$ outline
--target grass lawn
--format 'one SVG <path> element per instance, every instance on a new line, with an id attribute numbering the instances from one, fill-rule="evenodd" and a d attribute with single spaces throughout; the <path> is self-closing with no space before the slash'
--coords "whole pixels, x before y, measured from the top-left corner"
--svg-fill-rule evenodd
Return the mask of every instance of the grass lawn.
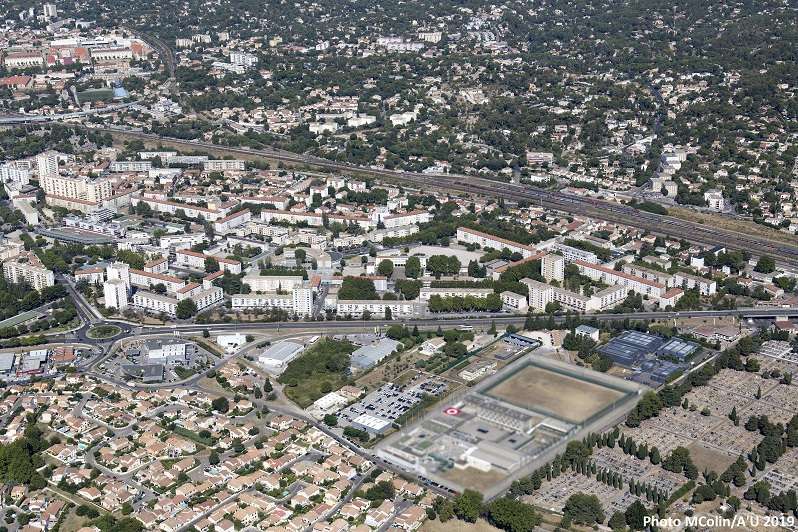
<path id="1" fill-rule="evenodd" d="M 290 362 L 283 373 L 278 379 L 280 383 L 285 384 L 285 393 L 287 397 L 303 408 L 308 406 L 321 396 L 342 386 L 347 383 L 350 363 L 350 356 L 356 347 L 348 341 L 338 341 L 327 338 L 323 338 L 310 347 L 296 359 Z"/>
<path id="2" fill-rule="evenodd" d="M 89 329 L 86 334 L 89 338 L 96 339 L 105 339 L 114 337 L 121 333 L 121 329 L 117 326 L 113 325 L 100 325 Z"/>

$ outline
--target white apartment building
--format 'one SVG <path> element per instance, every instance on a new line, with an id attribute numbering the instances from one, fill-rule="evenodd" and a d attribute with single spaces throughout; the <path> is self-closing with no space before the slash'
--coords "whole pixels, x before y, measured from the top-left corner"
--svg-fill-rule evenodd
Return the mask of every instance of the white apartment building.
<path id="1" fill-rule="evenodd" d="M 161 257 L 152 260 L 144 264 L 144 271 L 150 273 L 166 273 L 168 270 L 168 261 L 165 257 Z"/>
<path id="2" fill-rule="evenodd" d="M 148 160 L 136 161 L 135 159 L 130 161 L 114 161 L 109 164 L 109 172 L 149 172 L 152 168 L 152 162 Z"/>
<path id="3" fill-rule="evenodd" d="M 313 290 L 309 283 L 306 283 L 301 286 L 296 287 L 292 290 L 293 308 L 295 313 L 301 316 L 308 316 L 313 314 Z"/>
<path id="4" fill-rule="evenodd" d="M 701 295 L 714 295 L 717 290 L 716 281 L 702 277 L 681 272 L 676 272 L 673 277 L 674 281 L 674 286 L 680 287 L 684 289 L 698 289 Z"/>
<path id="5" fill-rule="evenodd" d="M 159 242 L 161 248 L 166 249 L 173 249 L 191 247 L 197 244 L 207 241 L 208 239 L 207 235 L 203 232 L 202 233 L 198 233 L 174 235 L 164 235 L 160 237 Z"/>
<path id="6" fill-rule="evenodd" d="M 418 38 L 419 40 L 431 43 L 437 43 L 441 41 L 442 37 L 442 32 L 438 31 L 431 31 L 427 32 L 418 32 Z"/>
<path id="7" fill-rule="evenodd" d="M 258 62 L 258 57 L 253 54 L 237 51 L 231 51 L 229 55 L 229 62 L 235 65 L 247 67 L 251 67 L 255 66 Z"/>
<path id="8" fill-rule="evenodd" d="M 26 283 L 36 290 L 40 290 L 46 287 L 54 286 L 55 280 L 53 271 L 46 269 L 35 254 L 29 252 L 20 255 L 10 260 L 3 262 L 3 275 L 8 282 L 16 284 Z"/>
<path id="9" fill-rule="evenodd" d="M 392 214 L 382 217 L 382 222 L 385 228 L 389 229 L 410 225 L 428 223 L 432 218 L 432 214 L 426 211 L 416 210 L 411 212 L 396 214 Z"/>
<path id="10" fill-rule="evenodd" d="M 504 308 L 514 312 L 525 312 L 528 307 L 528 297 L 524 295 L 509 291 L 505 291 L 500 294 L 502 302 Z"/>
<path id="11" fill-rule="evenodd" d="M 133 57 L 133 53 L 131 49 L 126 47 L 112 47 L 114 48 L 92 49 L 91 52 L 91 57 L 93 61 L 98 62 L 130 61 Z"/>
<path id="12" fill-rule="evenodd" d="M 293 311 L 293 294 L 263 293 L 251 293 L 249 294 L 235 294 L 231 296 L 232 303 L 230 307 L 234 310 L 255 309 L 264 309 L 275 308 L 288 311 Z"/>
<path id="13" fill-rule="evenodd" d="M 143 290 L 138 290 L 133 296 L 133 305 L 142 309 L 160 313 L 161 312 L 172 316 L 176 316 L 176 310 L 178 301 L 174 298 L 164 295 L 157 294 Z"/>
<path id="14" fill-rule="evenodd" d="M 22 166 L 13 164 L 4 164 L 0 166 L 0 183 L 6 183 L 8 182 L 17 183 L 21 185 L 25 185 L 29 184 L 30 170 Z"/>
<path id="15" fill-rule="evenodd" d="M 54 177 L 58 176 L 59 166 L 58 153 L 53 151 L 47 151 L 36 156 L 37 169 L 40 179 L 47 177 Z"/>
<path id="16" fill-rule="evenodd" d="M 128 264 L 121 262 L 113 262 L 106 267 L 106 276 L 108 280 L 122 280 L 125 284 L 127 292 L 130 292 L 131 283 L 130 268 Z"/>
<path id="17" fill-rule="evenodd" d="M 579 312 L 591 312 L 600 311 L 612 308 L 625 299 L 628 291 L 625 287 L 619 285 L 610 287 L 590 296 L 575 293 L 565 289 L 552 286 L 532 279 L 527 278 L 520 280 L 529 288 L 529 307 L 536 311 L 544 311 L 548 303 L 558 302 L 562 307 Z"/>
<path id="18" fill-rule="evenodd" d="M 301 316 L 307 316 L 312 314 L 313 310 L 313 289 L 308 285 L 303 285 L 294 287 L 290 294 L 264 293 L 237 294 L 232 296 L 232 309 L 239 310 L 250 308 L 259 308 L 263 309 L 272 308 L 276 308 L 295 313 Z"/>
<path id="19" fill-rule="evenodd" d="M 266 209 L 261 211 L 261 220 L 265 223 L 269 224 L 273 221 L 286 222 L 294 224 L 303 222 L 310 226 L 318 227 L 323 225 L 323 216 L 319 214 Z M 366 230 L 370 230 L 376 227 L 377 223 L 369 218 L 349 215 L 350 216 L 330 214 L 327 219 L 331 222 L 339 222 L 345 225 L 354 223 Z"/>
<path id="20" fill-rule="evenodd" d="M 241 274 L 241 263 L 236 260 L 213 256 L 198 252 L 195 252 L 188 249 L 179 249 L 175 251 L 175 263 L 181 266 L 199 270 L 205 270 L 205 259 L 212 258 L 218 262 L 219 266 L 222 271 L 228 271 L 234 274 Z"/>
<path id="21" fill-rule="evenodd" d="M 6 55 L 3 59 L 4 65 L 9 69 L 36 67 L 42 67 L 45 63 L 42 54 L 33 52 L 29 53 L 25 52 L 20 52 L 18 53 L 11 53 Z"/>
<path id="22" fill-rule="evenodd" d="M 561 243 L 557 243 L 552 248 L 561 253 L 566 263 L 572 263 L 577 261 L 588 262 L 586 263 L 596 264 L 600 262 L 595 253 L 570 246 Z"/>
<path id="23" fill-rule="evenodd" d="M 75 271 L 74 276 L 76 282 L 84 281 L 91 285 L 98 285 L 103 283 L 105 279 L 104 270 L 103 268 L 83 268 L 83 269 Z"/>
<path id="24" fill-rule="evenodd" d="M 240 211 L 238 211 L 214 222 L 214 230 L 218 233 L 225 233 L 234 229 L 250 221 L 252 217 L 251 212 L 247 209 Z"/>
<path id="25" fill-rule="evenodd" d="M 189 297 L 195 302 L 198 312 L 224 300 L 224 292 L 221 287 L 211 286 L 206 287 L 204 282 L 203 288 L 195 292 Z"/>
<path id="26" fill-rule="evenodd" d="M 356 128 L 366 126 L 375 123 L 378 117 L 372 115 L 364 114 L 357 114 L 347 119 L 347 126 Z"/>
<path id="27" fill-rule="evenodd" d="M 582 261 L 575 261 L 574 263 L 579 269 L 581 274 L 585 275 L 595 281 L 600 281 L 610 285 L 621 285 L 634 292 L 657 299 L 664 294 L 667 289 L 665 285 L 652 281 L 638 277 L 597 264 L 592 264 Z"/>
<path id="28" fill-rule="evenodd" d="M 461 297 L 471 297 L 483 299 L 487 298 L 491 294 L 495 292 L 490 288 L 441 288 L 425 287 L 420 289 L 419 300 L 427 302 L 429 301 L 431 297 L 436 295 L 442 298 Z"/>
<path id="29" fill-rule="evenodd" d="M 248 285 L 253 292 L 261 292 L 270 293 L 279 291 L 286 292 L 293 290 L 297 286 L 302 285 L 305 281 L 302 276 L 284 275 L 274 275 L 262 276 L 256 271 L 247 274 L 241 281 Z"/>
<path id="30" fill-rule="evenodd" d="M 57 8 L 55 4 L 49 3 L 44 3 L 43 6 L 43 12 L 44 18 L 48 20 L 52 19 L 57 18 Z"/>
<path id="31" fill-rule="evenodd" d="M 419 316 L 424 314 L 426 310 L 426 304 L 421 302 L 409 301 L 358 300 L 339 300 L 335 305 L 336 313 L 340 316 L 350 315 L 356 318 L 362 317 L 363 313 L 366 311 L 370 312 L 372 317 L 379 318 L 383 317 L 387 308 L 391 309 L 392 318 L 400 317 Z"/>
<path id="32" fill-rule="evenodd" d="M 564 280 L 564 275 L 565 259 L 563 256 L 556 254 L 551 253 L 544 255 L 541 261 L 541 271 L 542 275 L 547 282 L 554 280 L 561 282 Z"/>
<path id="33" fill-rule="evenodd" d="M 719 212 L 725 211 L 726 204 L 723 195 L 719 190 L 713 189 L 705 192 L 704 194 L 704 198 L 708 205 L 708 209 Z"/>
<path id="34" fill-rule="evenodd" d="M 628 274 L 671 287 L 675 286 L 675 280 L 673 275 L 650 268 L 645 267 L 634 264 L 627 264 L 629 263 L 623 265 L 623 271 Z"/>
<path id="35" fill-rule="evenodd" d="M 367 234 L 365 238 L 373 242 L 381 242 L 386 238 L 399 238 L 408 236 L 416 233 L 420 230 L 417 225 L 405 225 L 391 228 L 379 229 L 374 230 Z M 360 241 L 358 245 L 363 241 L 364 237 L 359 237 Z M 335 243 L 339 239 L 335 239 L 334 245 L 339 246 Z M 345 237 L 339 237 L 340 239 Z"/>
<path id="36" fill-rule="evenodd" d="M 174 214 L 181 210 L 187 217 L 194 218 L 200 218 L 210 221 L 215 221 L 228 215 L 234 203 L 225 204 L 216 209 L 205 208 L 189 204 L 184 204 L 157 199 L 134 196 L 131 199 L 131 204 L 135 207 L 141 202 L 147 203 L 153 211 Z"/>
<path id="37" fill-rule="evenodd" d="M 181 288 L 185 286 L 185 281 L 174 276 L 156 273 L 152 273 L 141 270 L 134 269 L 130 269 L 130 283 L 137 286 L 148 288 L 162 283 L 166 288 L 168 293 L 177 293 Z"/>
<path id="38" fill-rule="evenodd" d="M 175 317 L 178 303 L 184 298 L 177 298 L 166 295 L 157 294 L 143 290 L 138 290 L 133 297 L 133 305 L 142 309 L 158 313 L 162 312 Z M 223 289 L 219 287 L 211 286 L 209 288 L 199 289 L 192 292 L 189 298 L 195 302 L 198 312 L 210 306 L 223 300 Z"/>
<path id="39" fill-rule="evenodd" d="M 525 278 L 520 281 L 528 286 L 528 307 L 535 311 L 543 311 L 549 303 L 554 302 L 554 287 L 545 283 L 528 278 Z"/>
<path id="40" fill-rule="evenodd" d="M 507 249 L 513 253 L 519 252 L 525 260 L 526 259 L 539 253 L 534 247 L 515 242 L 469 228 L 459 227 L 457 230 L 457 240 L 471 244 L 477 244 L 483 248 L 490 248 L 498 250 Z"/>
<path id="41" fill-rule="evenodd" d="M 244 160 L 227 160 L 224 159 L 220 160 L 208 160 L 203 163 L 203 171 L 244 171 L 246 168 L 246 164 Z"/>
<path id="42" fill-rule="evenodd" d="M 106 308 L 112 309 L 117 309 L 121 311 L 125 310 L 128 306 L 128 294 L 126 282 L 121 279 L 113 279 L 106 281 L 103 285 L 103 290 L 105 305 Z"/>

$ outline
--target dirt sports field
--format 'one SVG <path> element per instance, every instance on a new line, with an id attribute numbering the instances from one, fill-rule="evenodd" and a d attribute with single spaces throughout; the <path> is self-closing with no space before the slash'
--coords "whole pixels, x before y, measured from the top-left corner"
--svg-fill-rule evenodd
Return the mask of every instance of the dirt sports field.
<path id="1" fill-rule="evenodd" d="M 527 366 L 487 391 L 488 395 L 522 407 L 541 411 L 572 423 L 581 423 L 613 402 L 624 397 L 624 393 L 616 390 L 534 366 Z"/>

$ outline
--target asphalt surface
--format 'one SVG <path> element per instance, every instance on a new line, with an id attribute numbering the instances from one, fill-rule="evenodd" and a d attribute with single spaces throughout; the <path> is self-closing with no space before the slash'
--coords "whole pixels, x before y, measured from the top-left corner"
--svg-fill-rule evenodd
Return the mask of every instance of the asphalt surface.
<path id="1" fill-rule="evenodd" d="M 523 326 L 527 316 L 501 314 L 474 316 L 457 319 L 438 319 L 434 318 L 381 320 L 294 321 L 282 322 L 197 324 L 183 323 L 156 326 L 152 325 L 144 326 L 132 324 L 124 321 L 104 319 L 99 320 L 92 316 L 90 323 L 68 334 L 50 336 L 54 340 L 78 340 L 83 343 L 93 345 L 110 343 L 117 338 L 132 335 L 136 336 L 178 333 L 191 333 L 237 331 L 293 331 L 322 332 L 351 329 L 381 328 L 399 324 L 409 327 L 417 326 L 421 328 L 454 327 L 462 325 L 472 326 L 476 328 L 487 328 L 494 324 L 501 329 L 508 325 Z M 594 319 L 600 322 L 606 322 L 630 320 L 660 320 L 684 318 L 717 318 L 729 316 L 754 319 L 798 318 L 798 308 L 776 308 L 772 309 L 746 309 L 670 312 L 641 312 L 635 313 L 578 315 L 582 319 Z M 90 339 L 86 334 L 88 330 L 101 324 L 116 325 L 123 331 L 114 339 Z M 561 323 L 577 315 L 553 316 L 555 323 Z M 83 305 L 76 304 L 80 315 L 88 314 Z"/>

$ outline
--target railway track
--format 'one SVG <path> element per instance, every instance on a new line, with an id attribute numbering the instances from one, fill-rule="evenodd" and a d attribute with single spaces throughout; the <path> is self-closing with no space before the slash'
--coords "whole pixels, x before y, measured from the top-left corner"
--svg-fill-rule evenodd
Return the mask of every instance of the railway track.
<path id="1" fill-rule="evenodd" d="M 422 189 L 434 188 L 517 201 L 522 200 L 563 211 L 635 227 L 660 235 L 675 238 L 683 238 L 688 241 L 709 246 L 721 246 L 736 250 L 747 251 L 755 255 L 771 255 L 782 265 L 798 268 L 798 246 L 728 230 L 720 229 L 671 217 L 641 211 L 632 207 L 602 200 L 550 191 L 530 186 L 499 182 L 483 178 L 448 174 L 424 174 L 363 167 L 293 153 L 276 149 L 262 150 L 222 147 L 207 143 L 199 143 L 134 132 L 130 136 L 148 140 L 162 140 L 183 145 L 224 151 L 233 154 L 263 157 L 298 164 L 304 164 L 342 172 L 351 172 L 383 179 L 391 179 L 412 184 Z"/>
<path id="2" fill-rule="evenodd" d="M 275 149 L 254 150 L 245 148 L 226 147 L 203 142 L 191 141 L 114 128 L 92 128 L 118 136 L 152 142 L 165 142 L 193 149 L 206 149 L 229 154 L 265 158 L 283 162 L 306 165 L 334 171 L 352 173 L 411 184 L 423 190 L 439 189 L 468 194 L 473 194 L 516 201 L 525 200 L 531 203 L 573 214 L 590 217 L 642 229 L 658 235 L 681 238 L 694 243 L 712 246 L 720 246 L 735 250 L 746 251 L 756 256 L 769 255 L 781 265 L 798 269 L 798 244 L 794 245 L 688 221 L 638 210 L 629 206 L 602 200 L 550 191 L 526 185 L 506 183 L 478 177 L 448 174 L 425 174 L 363 167 Z M 26 125 L 17 118 L 12 125 Z"/>

